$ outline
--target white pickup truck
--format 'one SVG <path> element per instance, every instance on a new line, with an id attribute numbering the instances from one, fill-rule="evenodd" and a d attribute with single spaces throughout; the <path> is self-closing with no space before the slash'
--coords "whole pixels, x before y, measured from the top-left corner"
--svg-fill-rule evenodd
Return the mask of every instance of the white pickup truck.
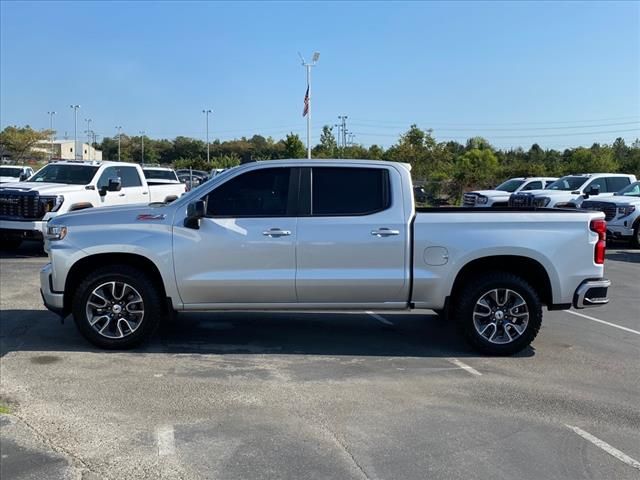
<path id="1" fill-rule="evenodd" d="M 173 200 L 185 189 L 182 184 L 167 186 L 163 185 L 150 188 L 140 166 L 134 163 L 99 161 L 88 162 L 70 161 L 60 161 L 48 164 L 24 182 L 1 184 L 0 189 L 0 240 L 2 248 L 15 248 L 25 239 L 42 239 L 49 220 L 63 213 L 91 208 L 140 203 L 163 202 Z"/>
<path id="2" fill-rule="evenodd" d="M 27 179 L 34 174 L 33 168 L 29 167 L 16 165 L 0 165 L 0 183 L 6 183 L 19 182 Z"/>
<path id="3" fill-rule="evenodd" d="M 558 178 L 553 177 L 516 177 L 503 182 L 492 190 L 479 190 L 465 193 L 463 197 L 463 206 L 479 208 L 500 207 L 508 206 L 509 198 L 512 193 L 544 189 Z"/>
<path id="4" fill-rule="evenodd" d="M 179 311 L 245 310 L 382 310 L 431 309 L 455 321 L 467 340 L 478 350 L 492 354 L 511 354 L 529 346 L 541 327 L 543 305 L 550 309 L 584 308 L 606 304 L 609 281 L 603 278 L 607 226 L 602 212 L 523 209 L 467 209 L 454 207 L 415 209 L 409 165 L 381 161 L 321 160 L 296 159 L 248 163 L 229 170 L 167 205 L 74 212 L 49 221 L 46 247 L 51 261 L 40 271 L 41 290 L 46 307 L 64 317 L 71 312 L 83 336 L 102 348 L 128 348 L 149 337 L 161 319 Z"/>

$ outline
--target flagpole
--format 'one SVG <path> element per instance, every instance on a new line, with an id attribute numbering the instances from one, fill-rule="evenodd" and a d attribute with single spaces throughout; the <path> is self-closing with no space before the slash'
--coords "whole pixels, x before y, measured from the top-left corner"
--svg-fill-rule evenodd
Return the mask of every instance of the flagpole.
<path id="1" fill-rule="evenodd" d="M 310 138 L 311 122 L 311 82 L 310 84 L 311 77 L 311 64 L 306 64 L 307 76 L 308 103 L 307 122 L 307 158 L 311 160 L 311 142 Z"/>

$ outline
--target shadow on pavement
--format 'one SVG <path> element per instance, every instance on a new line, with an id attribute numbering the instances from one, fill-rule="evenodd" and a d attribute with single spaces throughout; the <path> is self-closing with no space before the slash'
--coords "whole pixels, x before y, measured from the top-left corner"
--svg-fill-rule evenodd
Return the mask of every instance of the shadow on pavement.
<path id="1" fill-rule="evenodd" d="M 36 241 L 26 240 L 16 249 L 6 250 L 0 242 L 0 259 L 36 258 L 41 258 L 47 256 L 43 249 L 43 245 L 42 242 Z"/>
<path id="2" fill-rule="evenodd" d="M 284 313 L 262 312 L 223 312 L 219 313 L 180 313 L 175 320 L 162 325 L 152 340 L 128 352 L 144 354 L 273 354 L 414 357 L 459 357 L 480 356 L 464 343 L 452 324 L 431 314 L 403 313 L 384 313 L 384 318 L 394 324 L 387 325 L 364 313 L 350 313 L 288 312 Z M 8 310 L 0 312 L 0 357 L 12 351 L 34 351 L 45 352 L 68 351 L 111 353 L 94 347 L 81 337 L 70 316 L 63 325 L 53 313 L 40 310 Z M 517 355 L 523 357 L 534 355 L 534 350 L 530 348 Z"/>
<path id="3" fill-rule="evenodd" d="M 632 263 L 640 263 L 640 250 L 620 250 L 616 249 L 615 251 L 609 251 L 606 256 L 606 260 L 611 261 L 616 261 Z"/>

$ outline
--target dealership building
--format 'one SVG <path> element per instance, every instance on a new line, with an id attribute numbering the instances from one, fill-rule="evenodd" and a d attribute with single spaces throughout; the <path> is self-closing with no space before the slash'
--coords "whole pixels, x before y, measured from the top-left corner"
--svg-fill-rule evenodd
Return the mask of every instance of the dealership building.
<path id="1" fill-rule="evenodd" d="M 77 152 L 77 157 L 75 152 L 74 140 L 68 140 L 55 140 L 52 142 L 45 142 L 32 149 L 36 151 L 44 153 L 48 156 L 51 152 L 51 159 L 73 160 L 75 159 L 90 160 L 102 160 L 102 151 L 96 149 L 88 143 L 78 143 L 78 147 L 82 150 Z"/>

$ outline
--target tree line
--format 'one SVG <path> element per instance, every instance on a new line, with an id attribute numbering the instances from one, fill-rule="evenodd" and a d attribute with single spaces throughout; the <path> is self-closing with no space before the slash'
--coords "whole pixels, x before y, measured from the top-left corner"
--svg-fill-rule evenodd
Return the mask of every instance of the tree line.
<path id="1" fill-rule="evenodd" d="M 374 145 L 367 147 L 357 144 L 344 147 L 338 145 L 332 127 L 324 126 L 318 144 L 312 148 L 313 158 L 371 159 L 411 163 L 413 177 L 417 183 L 424 183 L 431 194 L 458 197 L 464 190 L 491 187 L 507 178 L 517 176 L 560 176 L 571 173 L 592 172 L 616 172 L 633 173 L 640 178 L 640 139 L 627 146 L 623 138 L 617 138 L 610 144 L 594 144 L 588 148 L 582 147 L 568 148 L 562 151 L 542 148 L 534 143 L 529 149 L 517 148 L 508 150 L 495 148 L 483 137 L 472 137 L 464 144 L 454 141 L 438 142 L 430 132 L 412 124 L 406 132 L 400 135 L 396 143 L 387 149 Z M 305 145 L 297 134 L 292 133 L 279 140 L 259 135 L 226 141 L 215 140 L 209 144 L 210 159 L 207 163 L 207 146 L 204 141 L 184 136 L 178 136 L 172 140 L 144 137 L 144 162 L 203 170 L 232 167 L 246 161 L 306 157 Z M 25 143 L 34 146 L 37 142 L 46 143 L 51 131 L 38 132 L 30 128 L 7 127 L 0 134 L 0 144 L 7 150 L 25 155 L 28 148 Z M 122 161 L 142 162 L 142 137 L 122 134 L 120 141 L 120 157 Z M 93 146 L 103 151 L 103 159 L 114 160 L 118 158 L 118 136 L 105 138 Z M 26 140 L 21 143 L 15 139 L 22 136 Z"/>

